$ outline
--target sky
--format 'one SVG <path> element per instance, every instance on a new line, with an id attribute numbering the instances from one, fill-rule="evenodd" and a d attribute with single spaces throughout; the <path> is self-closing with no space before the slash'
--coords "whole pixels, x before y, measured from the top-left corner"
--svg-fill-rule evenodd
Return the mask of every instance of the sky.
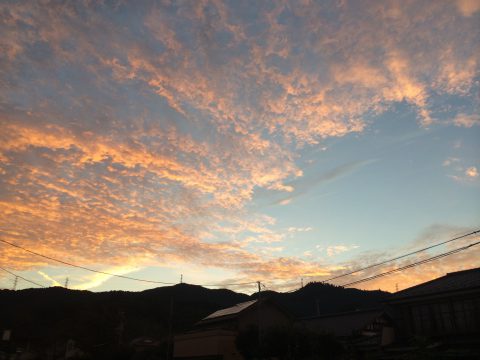
<path id="1" fill-rule="evenodd" d="M 0 239 L 52 258 L 109 273 L 169 283 L 187 282 L 193 284 L 210 284 L 251 293 L 259 280 L 268 289 L 283 291 L 298 288 L 302 282 L 322 280 L 480 229 L 480 78 L 479 74 L 480 0 L 436 1 L 196 1 L 1 1 L 0 6 Z M 69 288 L 97 291 L 118 290 L 138 291 L 160 285 L 118 278 L 64 265 L 0 242 L 0 267 L 45 286 L 63 286 L 67 277 Z M 480 245 L 449 257 L 356 286 L 361 289 L 396 291 L 451 272 L 480 266 Z M 480 240 L 473 236 L 331 282 L 340 285 L 398 267 Z M 0 270 L 0 287 L 12 289 L 14 276 Z M 20 279 L 16 289 L 35 286 Z"/>

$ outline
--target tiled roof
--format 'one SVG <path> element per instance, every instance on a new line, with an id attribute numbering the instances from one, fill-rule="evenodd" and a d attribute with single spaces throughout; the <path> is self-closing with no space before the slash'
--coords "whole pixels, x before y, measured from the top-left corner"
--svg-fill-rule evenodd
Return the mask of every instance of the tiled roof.
<path id="1" fill-rule="evenodd" d="M 234 315 L 239 313 L 252 305 L 257 302 L 257 300 L 253 300 L 251 301 L 245 302 L 237 304 L 231 307 L 219 310 L 209 315 L 203 319 L 201 321 L 213 319 L 230 315 Z"/>
<path id="2" fill-rule="evenodd" d="M 472 288 L 480 288 L 480 268 L 475 268 L 473 269 L 449 273 L 442 277 L 405 289 L 394 294 L 390 299 L 393 300 L 402 299 L 410 297 L 433 295 L 446 292 L 464 290 Z"/>

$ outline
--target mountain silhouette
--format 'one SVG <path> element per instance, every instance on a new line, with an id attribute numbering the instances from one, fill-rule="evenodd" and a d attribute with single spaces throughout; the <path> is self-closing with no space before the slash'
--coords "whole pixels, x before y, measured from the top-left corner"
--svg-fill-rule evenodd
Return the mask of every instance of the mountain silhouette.
<path id="1" fill-rule="evenodd" d="M 107 349 L 120 344 L 127 344 L 137 338 L 146 336 L 158 339 L 165 339 L 172 333 L 178 333 L 189 329 L 197 322 L 214 311 L 256 298 L 258 294 L 248 295 L 225 289 L 209 289 L 194 285 L 179 284 L 172 286 L 156 288 L 138 292 L 117 291 L 99 292 L 72 290 L 54 286 L 46 289 L 0 290 L 0 330 L 11 329 L 13 342 L 43 349 L 58 343 L 63 344 L 70 339 L 74 339 L 79 346 L 92 352 L 102 348 Z M 263 298 L 270 298 L 295 317 L 306 317 L 321 314 L 367 308 L 378 307 L 389 294 L 381 291 L 364 291 L 356 289 L 348 289 L 320 283 L 311 283 L 296 291 L 288 293 L 265 291 L 259 295 Z"/>

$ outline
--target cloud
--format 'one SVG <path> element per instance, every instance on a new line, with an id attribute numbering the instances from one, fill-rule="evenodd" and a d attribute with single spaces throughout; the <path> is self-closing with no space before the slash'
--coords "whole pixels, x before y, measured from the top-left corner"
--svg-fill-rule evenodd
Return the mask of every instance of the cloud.
<path id="1" fill-rule="evenodd" d="M 337 167 L 327 172 L 320 172 L 304 176 L 287 184 L 294 188 L 291 194 L 282 199 L 274 201 L 276 204 L 285 205 L 289 204 L 294 199 L 307 193 L 316 186 L 320 185 L 320 184 L 329 182 L 347 175 L 362 167 L 377 161 L 378 160 L 372 159 L 367 160 L 355 161 Z"/>
<path id="2" fill-rule="evenodd" d="M 467 114 L 461 113 L 457 115 L 453 121 L 453 123 L 457 126 L 461 127 L 470 128 L 476 125 L 480 125 L 480 115 L 476 114 Z"/>
<path id="3" fill-rule="evenodd" d="M 380 278 L 353 286 L 369 290 L 375 290 L 380 289 L 395 292 L 397 283 L 400 290 L 444 275 L 449 272 L 458 271 L 477 267 L 480 247 L 476 246 L 462 252 L 409 269 Z M 331 275 L 336 276 L 359 268 L 363 268 L 385 260 L 460 236 L 471 232 L 476 229 L 452 226 L 444 224 L 435 224 L 421 232 L 418 237 L 400 249 L 368 252 L 361 254 L 353 259 L 340 270 L 332 270 Z M 375 267 L 334 280 L 334 284 L 341 285 L 408 265 L 447 251 L 456 249 L 480 240 L 480 236 L 476 235 L 458 240 L 425 252 L 420 253 Z"/>
<path id="4" fill-rule="evenodd" d="M 313 228 L 311 227 L 290 227 L 286 230 L 291 233 L 300 232 L 308 232 L 313 230 Z"/>
<path id="5" fill-rule="evenodd" d="M 452 164 L 460 162 L 460 159 L 452 157 L 450 157 L 443 161 L 442 166 L 447 167 L 451 166 Z"/>
<path id="6" fill-rule="evenodd" d="M 477 0 L 457 0 L 457 3 L 458 9 L 462 15 L 467 17 L 471 16 L 475 13 L 480 10 L 480 2 Z"/>
<path id="7" fill-rule="evenodd" d="M 457 182 L 463 184 L 467 184 L 473 182 L 471 181 L 476 181 L 479 175 L 476 166 L 471 166 L 467 168 L 465 168 L 460 166 L 455 169 L 457 173 L 457 174 L 453 175 L 453 174 L 448 176 Z"/>
<path id="8" fill-rule="evenodd" d="M 479 176 L 477 166 L 472 166 L 466 167 L 465 164 L 466 161 L 461 161 L 463 160 L 453 157 L 449 157 L 441 164 L 445 167 L 450 169 L 454 171 L 454 174 L 447 175 L 458 183 L 463 183 L 465 184 L 475 180 Z"/>
<path id="9" fill-rule="evenodd" d="M 326 252 L 329 257 L 331 257 L 347 251 L 349 251 L 360 247 L 357 245 L 332 245 L 334 246 L 329 246 L 326 248 Z"/>
<path id="10" fill-rule="evenodd" d="M 52 278 L 47 274 L 41 271 L 37 271 L 38 274 L 42 276 L 42 277 L 50 282 L 51 282 L 52 286 L 63 286 L 63 285 L 59 283 L 59 282 Z"/>
<path id="11" fill-rule="evenodd" d="M 475 46 L 480 32 L 473 15 L 478 8 L 473 2 L 429 2 L 404 4 L 354 1 L 329 5 L 309 1 L 293 6 L 283 2 L 250 4 L 239 2 L 158 3 L 126 4 L 80 3 L 70 4 L 19 2 L 0 5 L 0 236 L 4 239 L 59 259 L 126 272 L 133 266 L 172 265 L 186 262 L 235 271 L 241 279 L 270 275 L 286 280 L 290 276 L 330 273 L 328 268 L 320 264 L 276 255 L 284 238 L 273 230 L 274 220 L 249 208 L 258 190 L 279 194 L 279 203 L 285 205 L 323 182 L 331 181 L 369 163 L 361 161 L 307 175 L 296 164 L 302 149 L 319 146 L 328 138 L 338 138 L 367 131 L 372 119 L 403 102 L 412 107 L 421 126 L 434 126 L 437 114 L 433 96 L 440 94 L 448 100 L 469 99 L 479 61 Z M 3 245 L 0 260 L 15 269 L 36 269 L 53 264 Z M 474 115 L 454 114 L 456 125 L 469 127 L 479 123 Z M 254 247 L 274 242 L 279 245 L 259 256 Z M 85 279 L 85 286 L 96 286 L 107 279 L 102 277 Z"/>
<path id="12" fill-rule="evenodd" d="M 477 246 L 469 250 L 451 256 L 447 258 L 422 265 L 382 278 L 365 283 L 356 285 L 355 287 L 370 290 L 380 289 L 392 292 L 396 292 L 396 284 L 400 290 L 443 276 L 450 272 L 465 270 L 477 267 L 478 263 L 476 260 L 480 254 Z M 386 271 L 390 270 L 413 263 L 413 260 L 401 262 L 378 270 Z M 427 256 L 415 258 L 418 262 Z"/>
<path id="13" fill-rule="evenodd" d="M 90 290 L 100 286 L 107 281 L 113 277 L 111 275 L 95 273 L 96 274 L 91 274 L 84 277 L 80 280 L 80 284 L 76 284 L 70 287 L 76 290 Z M 105 272 L 112 273 L 118 275 L 126 275 L 132 272 L 140 270 L 139 269 L 131 266 L 117 266 L 105 270 Z"/>
<path id="14" fill-rule="evenodd" d="M 465 175 L 470 178 L 477 178 L 479 175 L 477 168 L 474 166 L 467 168 L 465 172 Z"/>
<path id="15" fill-rule="evenodd" d="M 277 203 L 280 205 L 286 205 L 290 204 L 293 199 L 291 198 L 288 198 L 281 200 Z"/>

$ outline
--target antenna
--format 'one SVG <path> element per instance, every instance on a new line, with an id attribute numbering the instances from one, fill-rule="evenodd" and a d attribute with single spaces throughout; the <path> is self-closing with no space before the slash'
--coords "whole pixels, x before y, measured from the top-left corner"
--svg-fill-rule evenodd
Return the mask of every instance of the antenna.
<path id="1" fill-rule="evenodd" d="M 262 324 L 261 307 L 262 303 L 261 298 L 261 287 L 262 285 L 260 281 L 257 281 L 258 289 L 257 309 L 258 333 L 258 343 L 259 351 L 262 352 Z"/>
<path id="2" fill-rule="evenodd" d="M 183 274 L 181 274 L 180 280 L 180 284 L 184 283 L 183 282 Z"/>
<path id="3" fill-rule="evenodd" d="M 396 283 L 395 288 L 396 288 L 396 292 L 400 291 L 399 290 L 398 285 L 398 283 Z"/>
<path id="4" fill-rule="evenodd" d="M 69 278 L 67 277 L 65 281 L 64 288 L 68 289 L 69 282 Z"/>
<path id="5" fill-rule="evenodd" d="M 18 282 L 18 276 L 15 276 L 14 282 L 13 285 L 12 290 L 16 290 L 16 289 Z"/>

